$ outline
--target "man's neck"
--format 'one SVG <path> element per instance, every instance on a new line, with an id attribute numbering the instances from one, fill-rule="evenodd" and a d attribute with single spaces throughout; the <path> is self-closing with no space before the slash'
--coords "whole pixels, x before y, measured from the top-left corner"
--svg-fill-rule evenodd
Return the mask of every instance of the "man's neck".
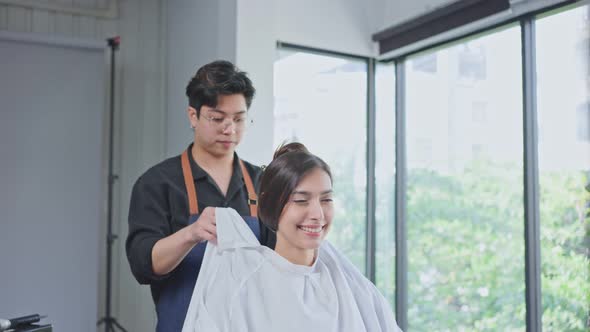
<path id="1" fill-rule="evenodd" d="M 207 171 L 212 170 L 223 170 L 228 168 L 231 169 L 233 164 L 234 152 L 221 156 L 216 156 L 211 154 L 205 150 L 201 148 L 196 144 L 193 144 L 191 151 L 194 160 L 199 166 Z"/>

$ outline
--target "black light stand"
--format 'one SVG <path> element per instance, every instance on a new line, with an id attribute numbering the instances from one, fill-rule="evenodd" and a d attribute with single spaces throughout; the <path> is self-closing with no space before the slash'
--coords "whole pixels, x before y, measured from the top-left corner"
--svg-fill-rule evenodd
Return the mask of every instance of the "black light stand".
<path id="1" fill-rule="evenodd" d="M 105 332 L 115 331 L 115 327 L 124 332 L 128 332 L 111 315 L 111 294 L 112 272 L 112 246 L 117 236 L 112 230 L 113 190 L 114 183 L 118 177 L 113 172 L 114 116 L 115 74 L 115 52 L 119 49 L 120 41 L 119 36 L 107 39 L 108 45 L 111 49 L 111 71 L 110 94 L 109 129 L 109 148 L 108 171 L 108 197 L 107 220 L 107 254 L 106 291 L 106 305 L 105 316 L 97 321 L 97 327 L 104 323 L 105 327 Z"/>

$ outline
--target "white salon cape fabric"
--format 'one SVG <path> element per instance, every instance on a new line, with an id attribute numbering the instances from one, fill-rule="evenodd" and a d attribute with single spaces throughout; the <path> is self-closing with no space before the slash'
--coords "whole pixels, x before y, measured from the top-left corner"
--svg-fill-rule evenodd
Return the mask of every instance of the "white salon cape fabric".
<path id="1" fill-rule="evenodd" d="M 201 269 L 195 286 L 182 331 L 187 332 L 282 331 L 307 332 L 320 331 L 324 332 L 401 331 L 397 325 L 390 306 L 374 285 L 359 272 L 348 260 L 325 240 L 319 248 L 317 257 L 313 266 L 305 266 L 292 264 L 274 251 L 261 245 L 247 225 L 234 209 L 228 208 L 216 208 L 217 244 L 208 243 Z"/>

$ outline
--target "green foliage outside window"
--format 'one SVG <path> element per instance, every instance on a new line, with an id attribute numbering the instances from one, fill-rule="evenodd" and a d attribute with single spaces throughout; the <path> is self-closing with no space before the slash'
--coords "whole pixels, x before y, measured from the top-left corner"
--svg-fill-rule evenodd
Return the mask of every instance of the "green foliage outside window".
<path id="1" fill-rule="evenodd" d="M 408 262 L 409 304 L 408 320 L 411 331 L 525 331 L 525 288 L 523 189 L 522 167 L 515 165 L 494 165 L 489 162 L 479 162 L 472 165 L 459 174 L 445 175 L 429 170 L 410 170 L 408 176 Z M 542 268 L 541 268 L 543 319 L 544 331 L 587 331 L 590 308 L 590 221 L 589 214 L 590 194 L 584 188 L 590 179 L 583 172 L 556 172 L 540 174 L 540 205 Z M 334 228 L 330 238 L 360 269 L 364 270 L 365 212 L 364 193 L 355 190 L 351 179 L 335 175 L 336 194 L 342 208 L 336 215 Z M 381 268 L 384 262 L 377 261 L 377 285 L 393 305 L 395 286 L 394 273 Z M 392 240 L 384 232 L 377 229 L 377 241 Z M 395 259 L 395 253 L 391 250 L 380 255 L 381 259 Z M 391 206 L 388 217 L 394 214 Z"/>

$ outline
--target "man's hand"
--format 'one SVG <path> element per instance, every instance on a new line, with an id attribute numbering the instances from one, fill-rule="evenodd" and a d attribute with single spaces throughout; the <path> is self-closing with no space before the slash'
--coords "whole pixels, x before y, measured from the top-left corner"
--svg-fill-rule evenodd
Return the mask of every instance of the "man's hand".
<path id="1" fill-rule="evenodd" d="M 165 238 L 159 240 L 154 246 L 152 250 L 152 266 L 153 272 L 157 275 L 164 275 L 171 272 L 182 260 L 194 246 L 200 242 L 206 241 L 210 241 L 216 244 L 217 240 L 215 216 L 215 208 L 208 206 L 194 223 Z"/>
<path id="2" fill-rule="evenodd" d="M 199 217 L 194 223 L 189 226 L 191 234 L 196 244 L 205 241 L 210 241 L 216 243 L 217 236 L 216 229 L 215 207 L 206 207 L 203 211 Z"/>

